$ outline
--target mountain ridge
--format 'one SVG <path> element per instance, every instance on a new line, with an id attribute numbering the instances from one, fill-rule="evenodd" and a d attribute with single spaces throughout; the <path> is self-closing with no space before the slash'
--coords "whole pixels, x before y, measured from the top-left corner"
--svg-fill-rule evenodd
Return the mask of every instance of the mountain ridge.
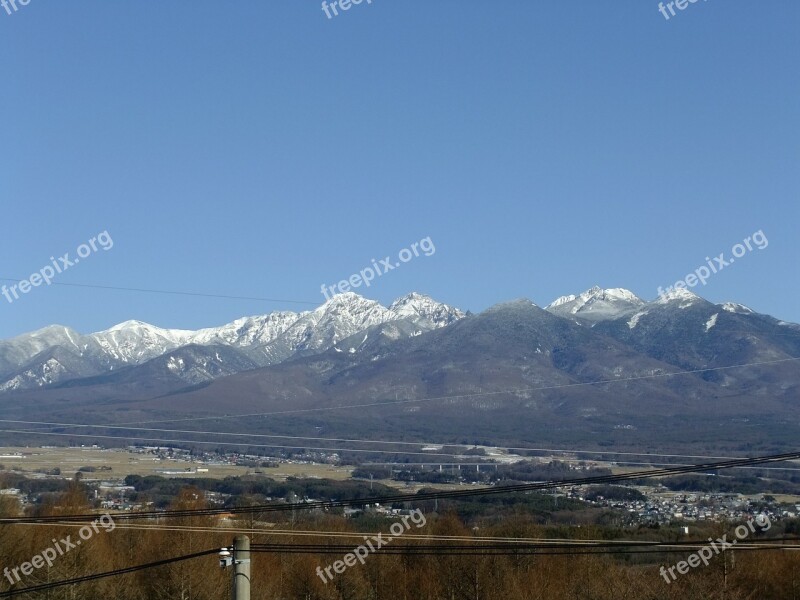
<path id="1" fill-rule="evenodd" d="M 335 296 L 314 310 L 301 312 L 277 311 L 263 315 L 244 317 L 220 326 L 195 330 L 167 329 L 136 320 L 125 321 L 105 330 L 83 335 L 65 326 L 53 325 L 0 342 L 0 392 L 43 387 L 79 378 L 99 376 L 132 365 L 141 365 L 188 346 L 208 347 L 225 346 L 240 351 L 258 367 L 278 362 L 296 354 L 306 354 L 324 350 L 336 342 L 376 324 L 409 319 L 422 330 L 444 326 L 464 316 L 462 311 L 415 292 L 397 299 L 388 307 L 350 292 Z M 199 352 L 197 360 L 212 360 L 211 356 L 201 357 Z"/>
<path id="2" fill-rule="evenodd" d="M 231 375 L 329 351 L 359 353 L 451 326 L 464 319 L 467 313 L 414 291 L 397 299 L 387 307 L 350 291 L 333 297 L 315 309 L 301 312 L 276 311 L 263 315 L 243 317 L 221 326 L 195 330 L 167 329 L 136 320 L 128 320 L 102 331 L 83 335 L 65 326 L 53 325 L 0 342 L 0 393 L 50 388 L 69 383 L 70 387 L 84 383 L 135 385 L 137 367 L 141 378 L 155 374 L 171 392 L 185 385 L 195 385 Z M 633 348 L 637 353 L 682 367 L 697 367 L 714 357 L 713 343 L 708 347 L 703 337 L 713 330 L 723 331 L 736 321 L 745 333 L 753 322 L 771 335 L 777 335 L 777 327 L 788 327 L 788 331 L 800 330 L 800 326 L 781 322 L 734 302 L 715 305 L 686 290 L 674 290 L 648 303 L 624 288 L 603 289 L 595 286 L 580 294 L 561 296 L 542 309 L 526 298 L 490 306 L 482 315 L 515 307 L 524 312 L 528 307 L 584 327 L 593 328 Z M 659 330 L 666 327 L 682 336 L 680 340 L 661 338 Z M 693 357 L 680 344 L 691 338 Z"/>

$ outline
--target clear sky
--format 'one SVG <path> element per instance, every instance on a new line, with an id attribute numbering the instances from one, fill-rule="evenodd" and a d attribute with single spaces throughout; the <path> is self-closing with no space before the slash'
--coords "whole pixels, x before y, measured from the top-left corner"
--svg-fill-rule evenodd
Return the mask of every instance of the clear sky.
<path id="1" fill-rule="evenodd" d="M 336 282 L 428 236 L 436 247 L 433 256 L 422 255 L 355 291 L 384 303 L 413 290 L 472 311 L 522 296 L 544 306 L 558 296 L 597 286 L 627 288 L 647 299 L 743 239 L 762 229 L 770 245 L 751 251 L 693 291 L 715 302 L 733 300 L 786 320 L 800 321 L 799 249 L 800 4 L 795 0 L 712 0 L 695 2 L 666 21 L 653 0 L 545 2 L 541 0 L 367 0 L 328 20 L 317 0 L 172 1 L 34 0 L 13 13 L 0 9 L 0 84 L 3 112 L 0 128 L 0 277 L 23 279 L 105 230 L 115 242 L 56 276 L 55 282 L 172 290 L 305 301 L 308 305 L 53 286 L 36 286 L 11 304 L 0 295 L 0 338 L 59 322 L 87 334 L 131 318 L 173 328 L 200 328 L 278 309 L 302 310 L 325 301 L 319 286 Z"/>

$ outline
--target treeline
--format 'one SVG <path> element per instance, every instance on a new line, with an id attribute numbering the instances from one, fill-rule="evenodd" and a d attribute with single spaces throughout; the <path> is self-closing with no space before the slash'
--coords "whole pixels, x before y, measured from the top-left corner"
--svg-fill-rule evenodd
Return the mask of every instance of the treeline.
<path id="1" fill-rule="evenodd" d="M 713 476 L 703 475 L 684 475 L 664 478 L 659 481 L 670 490 L 710 493 L 725 493 L 758 494 L 763 493 L 800 495 L 800 477 L 794 475 L 790 476 L 786 475 L 780 479 L 774 474 L 763 472 L 747 475 L 726 473 Z"/>
<path id="2" fill-rule="evenodd" d="M 625 597 L 640 600 L 706 600 L 710 598 L 792 600 L 798 598 L 799 553 L 778 551 L 742 552 L 715 557 L 707 567 L 697 567 L 668 585 L 659 574 L 659 567 L 684 560 L 690 552 L 683 554 L 546 555 L 464 556 L 429 556 L 370 554 L 363 565 L 354 565 L 325 584 L 316 571 L 344 557 L 330 554 L 254 553 L 252 557 L 252 600 L 617 600 Z M 99 531 L 49 564 L 21 577 L 16 589 L 88 575 L 231 545 L 235 528 L 246 527 L 252 543 L 345 544 L 360 545 L 365 531 L 386 533 L 392 521 L 371 516 L 359 521 L 319 513 L 299 511 L 295 514 L 274 514 L 274 524 L 259 531 L 249 522 L 224 524 L 211 517 L 142 521 L 158 529 L 145 529 L 137 522 L 118 520 L 113 529 Z M 215 600 L 228 597 L 231 573 L 219 568 L 215 554 L 187 561 L 20 597 L 37 599 L 126 600 Z M 395 539 L 391 545 L 432 543 L 411 534 L 433 536 L 604 539 L 620 536 L 654 539 L 669 537 L 670 532 L 627 531 L 595 527 L 541 526 L 525 516 L 508 516 L 500 522 L 427 513 L 424 528 L 411 527 L 405 539 Z M 3 568 L 14 569 L 53 545 L 53 539 L 77 538 L 78 527 L 0 524 L 0 553 Z M 86 486 L 73 481 L 53 503 L 35 508 L 36 515 L 82 514 L 91 509 Z M 191 509 L 207 507 L 201 489 L 188 487 L 181 490 L 170 508 Z M 11 498 L 0 498 L 0 517 L 18 516 L 20 509 Z M 299 531 L 350 533 L 352 537 L 300 536 Z M 0 578 L 0 591 L 10 589 L 6 577 Z"/>
<path id="3" fill-rule="evenodd" d="M 52 492 L 63 492 L 70 486 L 69 481 L 64 479 L 30 479 L 24 475 L 13 472 L 0 472 L 0 489 L 16 488 L 25 494 L 38 494 Z"/>
<path id="4" fill-rule="evenodd" d="M 227 477 L 223 479 L 203 478 L 168 478 L 150 475 L 146 476 L 130 475 L 125 478 L 125 484 L 134 488 L 135 492 L 129 494 L 129 498 L 134 502 L 150 501 L 160 508 L 169 505 L 188 485 L 203 491 L 229 495 L 224 505 L 235 506 L 245 498 L 249 502 L 265 502 L 275 500 L 284 500 L 296 502 L 306 499 L 315 500 L 325 499 L 354 500 L 376 496 L 385 496 L 398 493 L 392 488 L 376 483 L 371 488 L 369 484 L 361 481 L 339 481 L 324 479 L 313 479 L 288 477 L 285 482 L 262 477 Z"/>
<path id="5" fill-rule="evenodd" d="M 595 485 L 589 487 L 584 495 L 587 500 L 595 501 L 601 498 L 608 500 L 627 501 L 644 501 L 647 499 L 645 495 L 634 488 L 621 486 L 609 485 Z"/>
<path id="6" fill-rule="evenodd" d="M 554 460 L 548 463 L 543 463 L 531 461 L 498 466 L 495 476 L 498 480 L 535 481 L 555 481 L 587 477 L 607 476 L 613 472 L 607 468 L 601 468 L 580 464 L 576 468 L 574 464 Z M 489 470 L 490 476 L 493 471 Z"/>
<path id="7" fill-rule="evenodd" d="M 414 481 L 428 483 L 452 483 L 460 481 L 487 483 L 506 481 L 528 482 L 533 481 L 554 481 L 585 477 L 610 475 L 612 470 L 579 464 L 577 468 L 569 463 L 555 460 L 548 463 L 543 463 L 536 461 L 523 461 L 511 464 L 486 464 L 479 467 L 463 465 L 461 469 L 451 465 L 444 469 L 440 469 L 434 464 L 427 468 L 416 466 L 391 467 L 381 466 L 360 466 L 355 468 L 352 474 L 354 478 L 392 479 L 399 481 Z"/>

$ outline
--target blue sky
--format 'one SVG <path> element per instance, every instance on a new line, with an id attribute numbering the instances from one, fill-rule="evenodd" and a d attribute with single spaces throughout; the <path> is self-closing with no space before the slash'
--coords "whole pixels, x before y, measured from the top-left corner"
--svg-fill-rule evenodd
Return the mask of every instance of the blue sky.
<path id="1" fill-rule="evenodd" d="M 308 305 L 53 286 L 35 288 L 11 304 L 0 296 L 0 338 L 59 322 L 88 333 L 133 318 L 166 327 L 199 328 L 277 309 L 297 310 L 324 301 L 320 290 L 429 235 L 436 254 L 414 259 L 357 291 L 385 303 L 414 289 L 473 312 L 521 296 L 544 306 L 558 296 L 595 286 L 628 288 L 646 299 L 760 229 L 770 241 L 766 249 L 749 253 L 693 291 L 713 301 L 733 300 L 787 320 L 800 321 L 798 270 L 798 127 L 800 123 L 800 4 L 792 0 L 698 2 L 666 21 L 652 0 L 601 2 L 372 0 L 328 20 L 316 0 L 137 2 L 34 0 L 11 15 L 0 9 L 0 84 L 5 112 L 0 127 L 0 277 L 24 278 L 104 230 L 115 242 L 56 277 L 57 282 L 184 291 L 305 301 Z"/>

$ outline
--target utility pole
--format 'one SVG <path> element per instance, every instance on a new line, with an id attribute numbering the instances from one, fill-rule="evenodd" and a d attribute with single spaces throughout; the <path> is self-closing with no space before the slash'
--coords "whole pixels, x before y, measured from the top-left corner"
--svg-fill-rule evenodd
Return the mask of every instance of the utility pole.
<path id="1" fill-rule="evenodd" d="M 251 567 L 250 560 L 250 539 L 246 536 L 235 536 L 233 550 L 233 564 L 234 568 L 233 583 L 233 600 L 250 600 Z"/>

